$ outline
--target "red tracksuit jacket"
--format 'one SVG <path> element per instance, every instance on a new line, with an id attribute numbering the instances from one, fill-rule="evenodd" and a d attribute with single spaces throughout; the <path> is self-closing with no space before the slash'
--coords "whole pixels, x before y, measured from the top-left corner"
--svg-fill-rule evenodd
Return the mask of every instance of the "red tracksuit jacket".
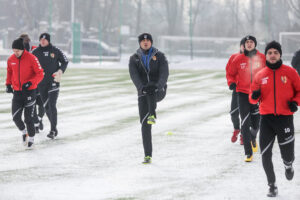
<path id="1" fill-rule="evenodd" d="M 32 90 L 37 88 L 37 86 L 44 76 L 43 70 L 37 58 L 32 54 L 25 50 L 20 58 L 17 58 L 14 54 L 9 57 L 7 61 L 7 74 L 6 85 L 12 85 L 14 90 L 19 91 L 23 90 L 22 89 L 22 85 L 28 82 L 29 80 L 32 84 L 28 89 L 28 90 Z"/>
<path id="2" fill-rule="evenodd" d="M 238 56 L 242 54 L 240 53 L 234 53 L 236 54 L 232 54 L 229 59 L 226 66 L 226 77 L 228 85 L 229 86 L 230 86 L 229 81 L 229 75 L 228 75 L 230 67 L 231 67 L 233 60 Z"/>
<path id="3" fill-rule="evenodd" d="M 242 54 L 238 56 L 234 59 L 230 68 L 229 67 L 228 76 L 228 86 L 232 83 L 236 83 L 237 87 L 236 86 L 236 91 L 248 94 L 250 93 L 250 86 L 254 78 L 255 74 L 263 68 L 265 67 L 265 55 L 261 53 L 257 50 L 257 54 L 250 58 Z"/>
<path id="4" fill-rule="evenodd" d="M 300 106 L 300 78 L 297 72 L 294 68 L 285 65 L 281 65 L 279 69 L 273 70 L 267 67 L 266 67 L 257 73 L 251 86 L 251 92 L 249 95 L 250 103 L 256 104 L 260 100 L 260 107 L 259 107 L 261 115 L 271 114 L 278 115 L 290 115 L 294 114 L 289 110 L 288 101 L 296 101 Z M 255 100 L 251 99 L 252 92 L 259 89 L 261 90 L 261 95 L 259 99 Z"/>

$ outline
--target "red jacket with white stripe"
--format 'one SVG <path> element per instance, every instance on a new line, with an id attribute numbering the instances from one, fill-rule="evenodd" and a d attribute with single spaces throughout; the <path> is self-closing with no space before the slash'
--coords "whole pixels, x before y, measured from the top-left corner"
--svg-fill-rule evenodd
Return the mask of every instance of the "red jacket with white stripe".
<path id="1" fill-rule="evenodd" d="M 228 71 L 228 86 L 232 83 L 236 83 L 236 91 L 248 94 L 250 93 L 250 86 L 253 80 L 256 73 L 265 67 L 265 55 L 261 53 L 257 50 L 257 51 L 256 55 L 252 56 L 251 58 L 242 54 L 236 57 L 233 61 L 231 66 Z"/>
<path id="2" fill-rule="evenodd" d="M 233 60 L 238 56 L 242 54 L 240 53 L 234 53 L 236 54 L 232 54 L 229 59 L 226 66 L 226 77 L 228 85 L 229 86 L 230 86 L 229 81 L 229 75 L 228 75 L 230 67 L 231 67 Z"/>
<path id="3" fill-rule="evenodd" d="M 289 110 L 288 101 L 296 101 L 300 106 L 300 78 L 297 72 L 294 68 L 285 65 L 281 65 L 278 69 L 274 70 L 267 67 L 257 73 L 251 86 L 251 92 L 249 96 L 250 103 L 256 104 L 259 100 L 260 104 L 259 110 L 261 115 L 271 114 L 278 115 L 291 115 L 294 113 Z M 251 99 L 252 92 L 261 89 L 261 95 L 259 99 L 255 100 Z"/>
<path id="4" fill-rule="evenodd" d="M 43 70 L 37 58 L 32 54 L 24 50 L 24 51 L 20 58 L 18 58 L 13 54 L 8 58 L 7 63 L 7 74 L 6 85 L 12 85 L 14 90 L 19 91 L 23 90 L 22 89 L 22 85 L 28 82 L 29 80 L 32 84 L 28 89 L 28 90 L 32 90 L 37 88 L 37 86 L 44 76 Z"/>

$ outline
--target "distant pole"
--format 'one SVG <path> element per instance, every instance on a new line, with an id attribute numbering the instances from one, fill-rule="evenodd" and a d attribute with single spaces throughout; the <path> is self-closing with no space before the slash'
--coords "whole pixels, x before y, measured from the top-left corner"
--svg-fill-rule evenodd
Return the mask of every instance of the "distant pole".
<path id="1" fill-rule="evenodd" d="M 52 32 L 52 5 L 53 1 L 51 0 L 49 0 L 48 5 L 49 9 L 48 24 L 49 24 L 48 31 L 51 36 Z"/>
<path id="2" fill-rule="evenodd" d="M 190 57 L 192 61 L 193 59 L 193 34 L 192 19 L 192 0 L 190 0 L 189 16 L 189 27 L 190 43 Z"/>
<path id="3" fill-rule="evenodd" d="M 73 55 L 73 46 L 74 44 L 73 45 L 74 37 L 74 33 L 73 35 L 74 30 L 73 32 L 74 17 L 74 0 L 71 0 L 71 31 L 72 29 L 71 34 L 71 52 Z"/>
<path id="4" fill-rule="evenodd" d="M 269 23 L 269 4 L 268 0 L 265 0 L 265 7 L 264 5 L 265 9 L 265 22 L 266 34 L 265 39 L 266 37 L 266 41 L 269 41 L 269 30 L 270 32 Z"/>
<path id="5" fill-rule="evenodd" d="M 122 23 L 122 16 L 123 18 L 122 13 L 122 0 L 120 0 L 118 1 L 119 7 L 119 47 L 120 59 L 122 56 L 122 35 L 121 31 Z"/>
<path id="6" fill-rule="evenodd" d="M 102 28 L 100 23 L 99 25 L 99 29 L 98 30 L 99 34 L 98 38 L 99 36 L 99 62 L 101 65 L 102 61 L 102 45 L 101 47 L 102 39 Z"/>

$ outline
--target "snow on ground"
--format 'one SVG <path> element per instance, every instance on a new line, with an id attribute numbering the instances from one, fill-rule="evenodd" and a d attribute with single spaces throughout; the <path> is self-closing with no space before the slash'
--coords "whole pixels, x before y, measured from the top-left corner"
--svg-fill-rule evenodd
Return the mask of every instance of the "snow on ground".
<path id="1" fill-rule="evenodd" d="M 58 129 L 59 135 L 58 139 L 53 141 L 45 138 L 50 128 L 45 116 L 45 130 L 36 136 L 35 149 L 31 151 L 25 150 L 21 144 L 21 137 L 11 119 L 10 109 L 11 95 L 4 93 L 4 87 L 0 92 L 0 200 L 17 200 L 21 199 L 42 200 L 63 200 L 67 199 L 78 200 L 186 200 L 208 199 L 237 200 L 267 199 L 266 194 L 268 188 L 259 153 L 255 153 L 253 163 L 244 163 L 243 147 L 237 143 L 233 144 L 230 141 L 232 126 L 228 112 L 230 103 L 231 94 L 226 85 L 224 69 L 227 59 L 201 59 L 171 65 L 167 98 L 158 104 L 158 117 L 157 124 L 153 126 L 153 163 L 149 165 L 142 165 L 143 151 L 138 115 L 136 91 L 130 80 L 127 68 L 128 60 L 123 58 L 120 63 L 71 64 L 63 79 L 58 105 L 59 117 Z M 297 139 L 300 134 L 300 112 L 295 115 L 296 143 L 295 177 L 293 181 L 286 181 L 284 173 L 284 168 L 281 160 L 277 143 L 275 143 L 273 157 L 280 197 L 274 199 L 291 200 L 300 199 L 300 160 L 297 155 L 300 151 L 300 146 Z M 5 71 L 1 62 L 0 76 L 3 83 Z M 167 135 L 171 131 L 174 135 Z"/>

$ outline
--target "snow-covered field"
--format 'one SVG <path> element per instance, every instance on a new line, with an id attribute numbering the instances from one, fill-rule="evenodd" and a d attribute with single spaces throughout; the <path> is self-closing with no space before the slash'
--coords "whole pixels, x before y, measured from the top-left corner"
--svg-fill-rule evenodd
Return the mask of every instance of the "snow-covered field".
<path id="1" fill-rule="evenodd" d="M 0 91 L 0 200 L 17 200 L 21 199 L 40 200 L 145 200 L 253 200 L 270 199 L 266 197 L 268 187 L 265 174 L 262 167 L 260 153 L 255 153 L 253 163 L 244 163 L 243 147 L 237 143 L 233 144 L 230 140 L 232 129 L 229 112 L 231 94 L 226 85 L 224 68 L 226 63 L 225 59 L 205 59 L 196 61 L 170 65 L 169 87 L 167 97 L 158 104 L 158 117 L 157 124 L 153 126 L 153 163 L 149 165 L 142 165 L 143 152 L 138 113 L 136 92 L 130 79 L 127 68 L 127 60 L 117 64 L 103 63 L 101 68 L 96 64 L 85 64 L 72 65 L 64 75 L 58 103 L 59 119 L 58 125 L 59 137 L 53 141 L 46 138 L 50 126 L 45 116 L 45 130 L 36 136 L 35 149 L 31 151 L 25 150 L 21 143 L 21 135 L 12 121 L 10 111 L 12 95 L 4 93 L 4 86 Z M 298 138 L 300 134 L 300 112 L 294 118 L 296 133 L 296 159 L 294 164 L 295 176 L 293 181 L 286 181 L 284 173 L 284 168 L 281 160 L 277 143 L 275 142 L 273 158 L 279 192 L 278 200 L 300 200 L 300 147 Z M 1 64 L 0 75 L 3 84 L 6 71 Z M 174 135 L 167 135 L 170 130 Z"/>

